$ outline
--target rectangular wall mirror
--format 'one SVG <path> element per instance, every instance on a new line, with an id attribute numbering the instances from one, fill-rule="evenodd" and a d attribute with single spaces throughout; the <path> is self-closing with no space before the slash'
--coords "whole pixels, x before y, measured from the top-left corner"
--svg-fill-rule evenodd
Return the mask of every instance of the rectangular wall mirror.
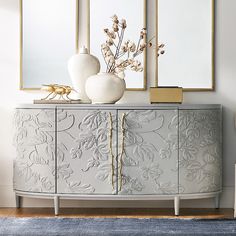
<path id="1" fill-rule="evenodd" d="M 90 53 L 96 56 L 100 60 L 101 66 L 101 72 L 105 72 L 105 63 L 102 56 L 101 51 L 101 45 L 106 41 L 106 37 L 102 29 L 111 28 L 112 24 L 111 17 L 115 14 L 121 19 L 126 19 L 127 23 L 127 28 L 124 36 L 124 40 L 128 40 L 128 39 L 137 43 L 142 28 L 146 28 L 146 0 L 118 0 L 120 1 L 112 0 L 89 0 L 89 20 L 90 28 L 89 35 Z M 141 61 L 144 67 L 144 72 L 135 72 L 127 70 L 125 72 L 125 76 L 126 86 L 127 90 L 146 90 L 146 51 L 136 59 Z"/>
<path id="2" fill-rule="evenodd" d="M 165 43 L 165 54 L 160 56 L 157 61 L 157 73 L 156 77 L 158 86 L 178 86 L 183 87 L 185 91 L 210 91 L 214 90 L 214 0 L 157 0 L 157 38 L 159 43 Z"/>
<path id="3" fill-rule="evenodd" d="M 69 58 L 76 53 L 78 41 L 78 0 L 20 0 L 20 4 L 21 50 L 21 74 L 20 89 L 39 89 L 42 84 L 47 84 L 54 83 L 70 85 L 70 78 L 67 69 L 67 63 Z"/>

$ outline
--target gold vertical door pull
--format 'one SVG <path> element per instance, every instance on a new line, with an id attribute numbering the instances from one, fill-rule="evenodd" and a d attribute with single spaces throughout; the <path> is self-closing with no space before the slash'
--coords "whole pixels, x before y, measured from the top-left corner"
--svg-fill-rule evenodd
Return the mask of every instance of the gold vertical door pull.
<path id="1" fill-rule="evenodd" d="M 127 114 L 123 113 L 122 115 L 121 124 L 121 131 L 122 135 L 121 140 L 121 151 L 119 163 L 119 191 L 121 191 L 122 185 L 122 159 L 124 152 L 124 147 L 125 131 L 124 127 L 125 115 Z"/>
<path id="2" fill-rule="evenodd" d="M 112 137 L 113 131 L 112 116 L 111 112 L 109 112 L 109 149 L 111 160 L 111 181 L 113 191 L 114 189 L 114 182 L 113 178 L 114 174 L 114 157 L 112 147 Z"/>

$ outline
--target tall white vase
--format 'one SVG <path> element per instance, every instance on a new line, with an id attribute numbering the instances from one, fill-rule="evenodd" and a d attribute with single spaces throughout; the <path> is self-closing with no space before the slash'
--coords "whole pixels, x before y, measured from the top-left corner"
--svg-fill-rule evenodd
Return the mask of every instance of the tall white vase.
<path id="1" fill-rule="evenodd" d="M 98 73 L 100 70 L 100 64 L 98 59 L 94 56 L 89 54 L 87 48 L 83 47 L 81 47 L 79 53 L 77 54 L 72 56 L 68 62 L 68 68 L 69 72 L 72 82 L 73 87 L 77 92 L 76 98 L 81 99 L 82 102 L 90 102 L 90 100 L 87 95 L 85 91 L 85 85 L 87 78 Z"/>

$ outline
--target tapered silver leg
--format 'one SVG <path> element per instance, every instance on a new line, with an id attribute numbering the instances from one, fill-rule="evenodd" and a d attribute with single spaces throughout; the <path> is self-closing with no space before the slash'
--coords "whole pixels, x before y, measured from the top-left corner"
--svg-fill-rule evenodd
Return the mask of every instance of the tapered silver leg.
<path id="1" fill-rule="evenodd" d="M 218 193 L 215 198 L 215 208 L 218 209 L 220 208 L 220 196 Z"/>
<path id="2" fill-rule="evenodd" d="M 175 197 L 174 200 L 174 206 L 175 212 L 175 216 L 179 216 L 179 212 L 180 202 L 180 198 L 179 197 Z"/>
<path id="3" fill-rule="evenodd" d="M 60 205 L 59 198 L 60 197 L 56 196 L 54 198 L 54 207 L 55 215 L 57 216 L 59 213 L 59 209 Z"/>
<path id="4" fill-rule="evenodd" d="M 16 208 L 20 208 L 21 206 L 21 197 L 17 195 L 15 195 L 16 204 Z"/>

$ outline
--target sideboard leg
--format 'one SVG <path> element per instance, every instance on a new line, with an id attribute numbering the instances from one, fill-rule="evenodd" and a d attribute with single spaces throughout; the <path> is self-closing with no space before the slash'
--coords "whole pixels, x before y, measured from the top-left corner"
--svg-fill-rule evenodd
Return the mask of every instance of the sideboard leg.
<path id="1" fill-rule="evenodd" d="M 236 218 L 236 186 L 235 188 L 235 194 L 234 199 L 235 197 L 234 202 L 234 218 Z M 235 169 L 236 171 L 236 167 L 235 165 Z M 236 179 L 236 175 L 235 173 L 235 177 Z M 235 181 L 235 183 L 236 183 L 236 182 Z"/>
<path id="2" fill-rule="evenodd" d="M 236 218 L 236 203 L 234 206 L 234 218 Z"/>
<path id="3" fill-rule="evenodd" d="M 54 207 L 55 215 L 57 216 L 59 213 L 59 209 L 60 205 L 59 198 L 60 197 L 56 196 L 54 198 Z"/>
<path id="4" fill-rule="evenodd" d="M 235 165 L 235 188 L 234 192 L 235 190 L 234 199 L 234 218 L 236 218 L 236 163 Z M 235 121 L 236 123 L 236 120 Z"/>
<path id="5" fill-rule="evenodd" d="M 15 197 L 16 204 L 16 208 L 20 208 L 21 206 L 21 197 L 16 194 Z"/>
<path id="6" fill-rule="evenodd" d="M 174 200 L 175 216 L 179 216 L 179 212 L 180 202 L 180 197 L 175 197 Z"/>
<path id="7" fill-rule="evenodd" d="M 218 193 L 215 197 L 215 209 L 219 209 L 220 207 L 220 196 Z"/>

